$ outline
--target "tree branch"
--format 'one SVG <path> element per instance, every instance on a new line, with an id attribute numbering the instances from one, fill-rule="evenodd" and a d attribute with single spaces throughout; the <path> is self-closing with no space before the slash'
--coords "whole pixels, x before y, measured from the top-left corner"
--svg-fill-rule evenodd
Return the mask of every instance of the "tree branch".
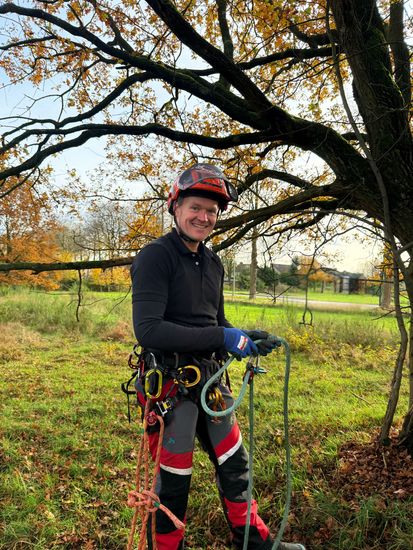
<path id="1" fill-rule="evenodd" d="M 297 210 L 300 205 L 304 204 L 308 206 L 310 202 L 319 197 L 324 197 L 333 196 L 337 191 L 338 185 L 336 181 L 334 184 L 319 186 L 313 186 L 301 192 L 280 201 L 275 204 L 252 210 L 239 215 L 224 220 L 222 219 L 218 221 L 216 227 L 220 229 L 227 230 L 235 227 L 239 227 L 253 220 L 258 224 L 276 215 L 290 213 Z M 327 200 L 322 203 L 327 203 Z"/>
<path id="2" fill-rule="evenodd" d="M 159 124 L 150 123 L 142 126 L 134 126 L 103 124 L 90 124 L 65 130 L 61 129 L 44 129 L 32 130 L 31 134 L 61 135 L 65 136 L 81 132 L 79 136 L 70 140 L 59 142 L 37 152 L 19 165 L 5 169 L 0 172 L 0 180 L 20 175 L 26 171 L 39 166 L 47 158 L 62 151 L 82 145 L 92 138 L 100 137 L 108 135 L 123 135 L 144 136 L 150 134 L 166 137 L 173 141 L 197 144 L 213 148 L 227 149 L 239 145 L 257 143 L 269 139 L 268 134 L 264 132 L 255 132 L 231 135 L 219 138 L 178 131 Z"/>
<path id="3" fill-rule="evenodd" d="M 230 33 L 226 14 L 227 6 L 227 0 L 216 0 L 217 4 L 218 19 L 223 43 L 223 47 L 224 53 L 231 61 L 234 61 L 234 47 Z M 225 89 L 230 90 L 230 83 L 220 74 L 219 82 L 223 87 Z"/>
<path id="4" fill-rule="evenodd" d="M 271 103 L 263 93 L 233 62 L 227 55 L 211 44 L 200 35 L 183 17 L 169 0 L 146 0 L 147 3 L 154 11 L 167 25 L 179 40 L 213 67 L 219 67 L 220 74 L 232 85 L 236 88 L 241 95 L 250 102 L 258 112 L 264 111 L 272 107 Z"/>
<path id="5" fill-rule="evenodd" d="M 290 59 L 301 61 L 308 59 L 320 58 L 327 57 L 325 58 L 331 57 L 332 53 L 331 45 L 320 49 L 312 49 L 290 48 L 280 52 L 276 52 L 262 57 L 257 57 L 249 61 L 241 62 L 237 64 L 241 69 L 246 70 L 265 65 L 279 61 Z"/>
<path id="6" fill-rule="evenodd" d="M 300 30 L 298 25 L 292 23 L 289 27 L 289 29 L 300 41 L 308 44 L 312 49 L 316 49 L 320 46 L 331 44 L 332 37 L 336 43 L 337 41 L 337 33 L 335 32 L 330 34 L 326 33 L 314 34 L 310 35 L 305 33 Z"/>
<path id="7" fill-rule="evenodd" d="M 153 77 L 145 73 L 141 73 L 136 75 L 132 75 L 126 78 L 110 93 L 101 101 L 91 109 L 76 116 L 68 117 L 60 121 L 56 121 L 52 119 L 40 119 L 32 120 L 11 131 L 5 133 L 3 137 L 11 134 L 35 124 L 48 124 L 53 125 L 56 130 L 36 129 L 27 130 L 0 148 L 0 154 L 3 154 L 17 145 L 26 139 L 34 135 L 39 135 L 44 133 L 60 135 L 59 130 L 72 123 L 77 123 L 90 118 L 104 110 L 108 106 L 126 90 L 134 84 L 138 82 L 144 82 Z M 76 132 L 82 131 L 85 127 L 81 126 L 74 130 Z"/>
<path id="8" fill-rule="evenodd" d="M 135 257 L 126 257 L 124 258 L 116 258 L 108 260 L 61 262 L 49 263 L 34 263 L 30 262 L 10 263 L 4 263 L 0 264 L 0 272 L 4 272 L 19 271 L 23 270 L 30 271 L 34 274 L 38 274 L 42 272 L 73 270 L 78 271 L 82 269 L 105 269 L 115 267 L 130 265 Z"/>
<path id="9" fill-rule="evenodd" d="M 406 111 L 408 116 L 411 102 L 410 62 L 409 50 L 407 44 L 405 43 L 403 30 L 404 4 L 403 0 L 398 0 L 390 3 L 390 18 L 388 38 L 393 57 L 394 65 L 394 74 L 396 82 L 402 93 Z"/>
<path id="10" fill-rule="evenodd" d="M 259 172 L 253 174 L 246 177 L 243 183 L 239 188 L 238 191 L 241 192 L 251 187 L 251 185 L 255 182 L 261 181 L 268 178 L 280 180 L 293 185 L 298 188 L 305 189 L 309 188 L 312 184 L 308 180 L 304 180 L 301 178 L 288 173 L 276 170 L 270 169 L 264 169 Z"/>
<path id="11" fill-rule="evenodd" d="M 8 44 L 4 46 L 0 46 L 0 50 L 6 51 L 15 48 L 24 47 L 43 42 L 46 42 L 50 40 L 56 38 L 52 35 L 48 35 L 41 37 L 28 39 L 15 42 Z"/>

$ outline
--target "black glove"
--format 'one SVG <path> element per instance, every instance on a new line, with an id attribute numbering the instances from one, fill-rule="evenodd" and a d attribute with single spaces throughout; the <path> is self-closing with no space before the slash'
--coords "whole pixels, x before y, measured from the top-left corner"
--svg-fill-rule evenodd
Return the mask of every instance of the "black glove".
<path id="1" fill-rule="evenodd" d="M 272 335 L 265 331 L 259 330 L 242 330 L 250 339 L 254 341 L 258 349 L 259 355 L 265 356 L 272 352 L 276 347 L 280 347 L 282 344 L 280 340 L 276 336 Z"/>

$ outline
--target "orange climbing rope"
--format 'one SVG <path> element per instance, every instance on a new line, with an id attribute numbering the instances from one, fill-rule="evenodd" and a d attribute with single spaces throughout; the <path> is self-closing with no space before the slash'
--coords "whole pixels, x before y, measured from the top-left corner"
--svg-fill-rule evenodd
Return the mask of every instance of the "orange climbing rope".
<path id="1" fill-rule="evenodd" d="M 145 550 L 146 544 L 147 527 L 150 513 L 151 517 L 152 547 L 157 550 L 156 538 L 155 517 L 156 509 L 161 509 L 170 519 L 178 530 L 186 527 L 170 510 L 160 503 L 158 495 L 155 492 L 156 477 L 159 469 L 160 459 L 164 430 L 164 422 L 162 417 L 151 413 L 153 419 L 159 422 L 160 428 L 157 449 L 151 476 L 149 465 L 150 461 L 149 440 L 147 431 L 150 402 L 148 398 L 145 408 L 143 427 L 143 434 L 139 449 L 135 477 L 135 490 L 129 491 L 127 505 L 135 509 L 133 517 L 128 541 L 127 550 L 132 550 L 133 546 L 138 518 L 140 517 L 141 525 L 138 541 L 138 550 Z"/>

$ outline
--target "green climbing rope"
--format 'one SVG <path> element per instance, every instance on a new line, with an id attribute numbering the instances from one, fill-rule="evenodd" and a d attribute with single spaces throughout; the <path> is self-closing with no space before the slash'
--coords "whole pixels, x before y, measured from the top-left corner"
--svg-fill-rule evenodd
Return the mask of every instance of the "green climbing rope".
<path id="1" fill-rule="evenodd" d="M 247 497 L 248 501 L 247 516 L 244 539 L 243 550 L 247 550 L 250 522 L 250 517 L 253 488 L 253 461 L 254 439 L 254 405 L 253 401 L 254 379 L 254 374 L 259 374 L 265 372 L 258 367 L 258 361 L 255 368 L 249 359 L 239 395 L 235 400 L 232 406 L 222 411 L 215 411 L 208 407 L 206 400 L 207 393 L 212 384 L 219 379 L 235 358 L 233 355 L 225 363 L 217 373 L 210 378 L 203 388 L 201 394 L 201 404 L 205 412 L 213 417 L 220 417 L 228 415 L 235 411 L 241 402 L 246 392 L 248 383 L 250 387 L 249 396 L 249 479 Z M 289 437 L 288 402 L 290 369 L 291 365 L 291 351 L 288 342 L 282 338 L 276 338 L 283 345 L 285 352 L 285 369 L 283 399 L 283 419 L 286 461 L 286 497 L 284 511 L 282 519 L 277 536 L 271 550 L 277 550 L 281 541 L 288 519 L 289 511 L 291 503 L 292 487 L 291 451 Z"/>

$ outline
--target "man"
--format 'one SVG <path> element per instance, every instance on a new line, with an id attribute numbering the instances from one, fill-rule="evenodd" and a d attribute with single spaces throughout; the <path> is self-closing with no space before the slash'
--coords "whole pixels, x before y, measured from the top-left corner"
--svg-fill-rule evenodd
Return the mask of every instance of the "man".
<path id="1" fill-rule="evenodd" d="M 251 334 L 252 338 L 262 340 L 256 345 L 247 332 L 234 327 L 225 319 L 223 294 L 223 266 L 217 255 L 203 244 L 214 228 L 220 211 L 225 210 L 229 202 L 237 200 L 237 192 L 219 169 L 209 164 L 196 164 L 180 174 L 171 187 L 168 200 L 168 210 L 174 217 L 176 229 L 144 247 L 134 260 L 131 270 L 133 285 L 133 321 L 136 338 L 146 352 L 151 368 L 137 383 L 138 402 L 143 406 L 148 398 L 153 399 L 153 405 L 168 403 L 157 484 L 157 492 L 160 502 L 184 522 L 190 485 L 195 437 L 199 439 L 215 467 L 218 489 L 235 547 L 242 548 L 247 514 L 248 458 L 234 414 L 223 417 L 218 421 L 205 413 L 200 404 L 200 395 L 203 383 L 219 369 L 218 359 L 222 353 L 231 353 L 239 357 L 269 353 L 276 345 L 268 339 L 268 333 Z M 177 550 L 183 548 L 183 535 L 163 512 L 158 510 L 156 514 L 156 541 L 159 550 Z M 253 500 L 251 508 L 248 550 L 264 550 L 273 548 L 269 531 L 257 512 L 257 504 Z M 227 385 L 218 383 L 210 395 L 215 407 L 229 408 L 234 401 Z M 281 543 L 279 550 L 301 550 L 303 545 Z M 150 430 L 151 448 L 156 448 L 158 431 Z M 186 373 L 184 380 L 178 373 Z M 161 369 L 162 378 L 156 373 Z"/>

